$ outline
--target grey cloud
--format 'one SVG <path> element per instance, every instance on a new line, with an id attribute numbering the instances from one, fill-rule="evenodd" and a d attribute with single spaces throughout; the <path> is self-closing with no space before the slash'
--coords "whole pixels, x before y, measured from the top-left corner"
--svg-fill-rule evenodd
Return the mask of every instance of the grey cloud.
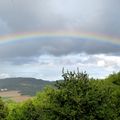
<path id="1" fill-rule="evenodd" d="M 119 0 L 101 0 L 99 1 L 93 0 L 64 0 L 22 0 L 18 1 L 14 0 L 1 0 L 0 3 L 0 16 L 3 20 L 7 22 L 9 26 L 13 29 L 13 32 L 35 31 L 42 31 L 51 30 L 53 31 L 60 30 L 64 31 L 65 30 L 85 31 L 96 32 L 104 34 L 119 36 L 120 32 L 120 16 L 119 12 L 120 10 L 119 6 L 120 2 Z"/>
<path id="2" fill-rule="evenodd" d="M 56 56 L 61 56 L 71 54 L 85 53 L 90 54 L 101 54 L 99 53 L 112 54 L 116 53 L 120 54 L 120 49 L 119 45 L 114 45 L 109 43 L 105 43 L 98 41 L 91 40 L 81 39 L 65 38 L 61 37 L 51 38 L 47 38 L 43 37 L 45 38 L 39 38 L 26 40 L 16 41 L 12 43 L 11 42 L 6 44 L 1 44 L 0 47 L 0 60 L 11 61 L 16 61 L 19 63 L 20 63 L 19 61 L 24 61 L 22 62 L 31 61 L 33 60 L 30 58 L 38 56 L 45 54 L 50 54 Z M 23 60 L 22 59 L 23 57 Z"/>
<path id="3" fill-rule="evenodd" d="M 0 36 L 4 35 L 28 32 L 39 31 L 47 31 L 45 32 L 54 31 L 58 32 L 60 31 L 67 32 L 71 31 L 76 32 L 89 32 L 111 36 L 120 38 L 120 15 L 119 13 L 120 9 L 119 4 L 120 6 L 120 0 L 0 0 Z M 103 70 L 103 75 L 114 70 L 120 70 L 120 58 L 119 60 L 120 52 L 120 45 L 91 40 L 83 39 L 65 38 L 61 37 L 55 38 L 45 38 L 29 39 L 5 43 L 0 42 L 0 70 L 2 73 L 6 73 L 11 76 L 21 76 L 20 72 L 23 72 L 22 76 L 31 76 L 38 77 L 33 73 L 40 71 L 40 73 L 43 73 L 43 77 L 54 77 L 58 75 L 58 71 L 60 72 L 63 66 L 75 67 L 81 65 L 82 68 L 91 72 L 99 75 Z M 42 56 L 46 54 L 52 57 L 43 59 Z M 98 57 L 101 53 L 105 54 L 101 58 Z M 81 55 L 81 53 L 86 53 L 85 55 Z M 53 64 L 53 67 L 49 66 Z M 109 58 L 108 54 L 111 55 Z M 3 74 L 4 76 L 7 74 Z M 98 56 L 95 55 L 98 54 Z"/>
<path id="4" fill-rule="evenodd" d="M 119 0 L 102 0 L 98 1 L 94 0 L 57 0 L 18 0 L 20 1 L 12 0 L 0 0 L 0 34 L 13 33 L 21 32 L 36 31 L 81 31 L 97 33 L 119 37 L 120 35 L 120 16 L 119 12 L 120 10 L 119 6 L 120 2 Z M 32 40 L 26 40 L 3 44 L 0 45 L 0 59 L 8 61 L 22 61 L 21 58 L 23 58 L 23 61 L 28 61 L 24 59 L 45 54 L 51 54 L 56 56 L 60 56 L 69 54 L 73 53 L 74 54 L 81 53 L 83 52 L 89 54 L 97 54 L 104 53 L 109 54 L 120 55 L 120 45 L 115 45 L 108 43 L 104 43 L 96 41 L 82 39 L 62 38 L 39 38 Z"/>
<path id="5" fill-rule="evenodd" d="M 0 35 L 4 35 L 9 33 L 13 30 L 11 30 L 6 22 L 0 18 Z"/>

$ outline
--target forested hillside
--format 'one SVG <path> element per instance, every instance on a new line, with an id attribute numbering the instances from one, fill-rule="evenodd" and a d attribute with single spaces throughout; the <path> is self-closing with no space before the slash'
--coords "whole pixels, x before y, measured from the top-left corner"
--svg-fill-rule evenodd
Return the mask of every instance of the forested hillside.
<path id="1" fill-rule="evenodd" d="M 77 73 L 73 72 L 67 72 L 62 75 L 64 79 L 64 81 L 60 81 L 56 82 L 55 87 L 46 87 L 43 91 L 38 93 L 36 96 L 29 100 L 21 103 L 8 102 L 4 102 L 0 99 L 0 120 L 53 120 L 120 120 L 120 72 L 118 73 L 114 73 L 110 75 L 106 78 L 101 80 L 97 79 L 89 78 L 89 76 L 85 73 L 81 73 L 78 71 Z"/>
<path id="2" fill-rule="evenodd" d="M 7 91 L 12 91 L 10 90 L 14 91 L 12 90 L 18 91 L 23 95 L 28 95 L 32 96 L 36 94 L 36 92 L 40 91 L 41 90 L 47 85 L 52 85 L 54 82 L 47 81 L 39 79 L 31 78 L 25 78 L 20 77 L 16 78 L 12 78 L 0 79 L 0 90 L 3 89 L 7 89 Z"/>

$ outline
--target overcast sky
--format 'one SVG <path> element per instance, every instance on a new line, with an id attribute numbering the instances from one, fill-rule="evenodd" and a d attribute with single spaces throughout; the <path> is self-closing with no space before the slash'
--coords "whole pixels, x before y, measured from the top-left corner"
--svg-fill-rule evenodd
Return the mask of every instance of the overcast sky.
<path id="1" fill-rule="evenodd" d="M 0 78 L 9 77 L 34 77 L 43 79 L 54 80 L 61 78 L 61 71 L 64 66 L 66 69 L 75 70 L 78 66 L 81 71 L 87 71 L 90 75 L 90 76 L 103 78 L 114 71 L 116 72 L 120 70 L 120 42 L 117 44 L 115 44 L 108 42 L 97 41 L 93 39 L 85 38 L 57 37 L 42 37 L 38 38 L 27 38 L 24 40 L 22 40 L 0 44 Z M 111 36 L 111 37 L 120 38 L 120 0 L 0 0 L 0 36 L 4 36 L 14 34 L 28 32 L 64 32 L 79 32 L 81 31 L 85 33 L 89 32 L 96 33 L 100 35 Z"/>

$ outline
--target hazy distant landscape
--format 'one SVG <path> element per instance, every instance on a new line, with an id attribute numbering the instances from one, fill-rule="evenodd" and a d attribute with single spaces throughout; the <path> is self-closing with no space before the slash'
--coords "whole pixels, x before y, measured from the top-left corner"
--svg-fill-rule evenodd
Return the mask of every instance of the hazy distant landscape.
<path id="1" fill-rule="evenodd" d="M 8 99 L 6 98 L 11 99 L 17 101 L 23 101 L 29 99 L 31 97 L 36 95 L 36 93 L 42 90 L 43 90 L 44 87 L 48 85 L 48 86 L 51 85 L 52 87 L 55 82 L 52 82 L 39 79 L 31 78 L 24 78 L 20 77 L 18 78 L 12 78 L 0 79 L 0 96 L 4 98 L 4 99 Z"/>
<path id="2" fill-rule="evenodd" d="M 12 78 L 0 79 L 0 92 L 2 88 L 3 89 L 7 89 L 7 91 L 18 91 L 23 95 L 28 95 L 33 96 L 37 93 L 36 92 L 40 91 L 47 85 L 52 85 L 54 82 L 47 81 L 39 79 L 31 78 L 24 78 L 20 77 L 22 78 L 18 77 L 20 78 Z"/>

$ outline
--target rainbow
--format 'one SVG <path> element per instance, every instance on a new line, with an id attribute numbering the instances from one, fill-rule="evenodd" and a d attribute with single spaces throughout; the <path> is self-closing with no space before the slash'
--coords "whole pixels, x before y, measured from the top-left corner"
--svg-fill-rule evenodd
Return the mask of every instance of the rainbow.
<path id="1" fill-rule="evenodd" d="M 21 33 L 13 34 L 2 36 L 0 36 L 0 44 L 3 43 L 7 43 L 13 41 L 11 42 L 25 40 L 29 40 L 29 38 L 37 38 L 41 37 L 39 38 L 46 37 L 64 37 L 79 38 L 85 38 L 85 39 L 98 41 L 111 43 L 116 45 L 120 45 L 120 38 L 117 38 L 109 36 L 105 36 L 100 34 L 94 33 L 90 33 L 86 32 L 88 33 L 78 32 L 28 32 L 24 33 Z"/>

